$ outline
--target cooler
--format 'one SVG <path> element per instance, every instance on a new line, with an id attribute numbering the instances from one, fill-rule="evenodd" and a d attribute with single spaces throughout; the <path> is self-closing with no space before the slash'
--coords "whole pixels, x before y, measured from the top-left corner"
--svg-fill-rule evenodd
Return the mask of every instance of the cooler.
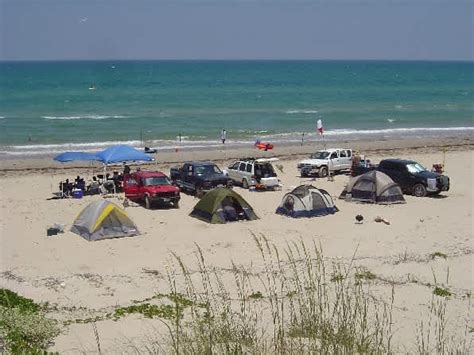
<path id="1" fill-rule="evenodd" d="M 73 199 L 74 198 L 79 199 L 83 197 L 83 191 L 80 189 L 74 189 L 72 192 Z"/>

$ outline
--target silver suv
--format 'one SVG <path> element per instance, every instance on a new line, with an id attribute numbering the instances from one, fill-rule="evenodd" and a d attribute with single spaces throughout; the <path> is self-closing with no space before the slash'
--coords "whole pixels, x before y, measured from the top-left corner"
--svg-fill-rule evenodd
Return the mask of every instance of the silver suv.
<path id="1" fill-rule="evenodd" d="M 227 172 L 228 176 L 232 179 L 235 184 L 238 184 L 247 189 L 252 186 L 265 189 L 276 189 L 282 187 L 276 173 L 271 163 L 277 161 L 277 158 L 262 158 L 258 159 L 248 158 L 234 162 L 228 167 Z"/>

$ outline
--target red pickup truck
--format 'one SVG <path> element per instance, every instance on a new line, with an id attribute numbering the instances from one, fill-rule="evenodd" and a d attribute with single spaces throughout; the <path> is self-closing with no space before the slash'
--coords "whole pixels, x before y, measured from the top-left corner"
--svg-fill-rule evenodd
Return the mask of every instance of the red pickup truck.
<path id="1" fill-rule="evenodd" d="M 175 208 L 179 208 L 180 193 L 180 189 L 172 184 L 169 178 L 161 172 L 143 171 L 139 171 L 124 176 L 123 190 L 126 198 L 136 202 L 144 202 L 146 208 L 150 209 L 153 203 L 171 203 Z"/>

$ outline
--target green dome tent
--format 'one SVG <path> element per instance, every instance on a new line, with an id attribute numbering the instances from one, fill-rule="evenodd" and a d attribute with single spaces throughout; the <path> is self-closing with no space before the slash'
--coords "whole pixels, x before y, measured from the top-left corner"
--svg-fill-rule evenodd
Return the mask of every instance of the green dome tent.
<path id="1" fill-rule="evenodd" d="M 191 216 L 212 224 L 223 224 L 229 221 L 246 220 L 256 220 L 258 218 L 252 208 L 239 194 L 228 188 L 221 187 L 212 190 L 202 197 L 202 198 L 196 205 L 190 215 Z"/>
<path id="2" fill-rule="evenodd" d="M 87 207 L 85 207 L 75 220 L 71 228 L 71 231 L 81 236 L 89 241 L 94 241 L 109 238 L 113 238 L 134 236 L 140 234 L 136 226 L 123 209 L 110 201 L 103 200 L 90 203 Z"/>

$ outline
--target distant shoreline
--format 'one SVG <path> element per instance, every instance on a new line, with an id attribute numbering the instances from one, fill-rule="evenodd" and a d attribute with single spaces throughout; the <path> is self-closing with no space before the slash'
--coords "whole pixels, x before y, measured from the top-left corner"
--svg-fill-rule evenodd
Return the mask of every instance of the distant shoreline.
<path id="1" fill-rule="evenodd" d="M 250 146 L 242 146 L 238 147 L 226 145 L 220 145 L 216 147 L 196 149 L 197 148 L 160 151 L 155 155 L 155 162 L 140 164 L 146 169 L 161 169 L 180 162 L 194 160 L 213 160 L 222 166 L 229 161 L 243 157 L 278 157 L 284 160 L 302 157 L 317 150 L 323 149 L 323 140 L 315 142 L 307 142 L 303 144 L 291 143 L 276 145 L 272 151 L 262 151 Z M 355 141 L 341 140 L 326 142 L 327 148 L 336 147 L 351 148 L 363 154 L 372 155 L 381 154 L 395 156 L 407 151 L 419 151 L 439 152 L 441 160 L 443 148 L 448 151 L 457 150 L 472 150 L 474 146 L 474 137 L 471 133 L 460 137 L 397 139 L 361 140 Z M 47 155 L 31 158 L 17 158 L 0 159 L 0 175 L 14 174 L 23 171 L 31 174 L 60 172 L 66 170 L 80 170 L 101 169 L 102 165 L 96 162 L 59 163 L 53 160 L 54 155 Z M 130 166 L 138 165 L 131 161 Z"/>
<path id="2" fill-rule="evenodd" d="M 0 160 L 42 159 L 52 157 L 65 151 L 79 151 L 94 152 L 102 150 L 112 145 L 123 144 L 134 146 L 138 149 L 142 149 L 146 146 L 157 150 L 159 154 L 175 151 L 177 149 L 184 151 L 196 150 L 209 151 L 222 148 L 219 140 L 203 139 L 198 140 L 184 135 L 182 141 L 168 139 L 132 140 L 127 141 L 113 140 L 100 142 L 42 143 L 33 140 L 28 144 L 20 145 L 0 146 Z M 335 129 L 325 132 L 325 142 L 330 145 L 340 142 L 351 142 L 351 144 L 368 141 L 407 140 L 420 139 L 429 141 L 434 140 L 467 137 L 474 137 L 474 126 L 465 127 L 409 127 L 405 128 L 401 127 L 374 129 Z M 302 141 L 304 145 L 316 145 L 322 143 L 323 139 L 316 132 L 294 132 L 269 134 L 262 130 L 259 134 L 254 135 L 264 142 L 270 142 L 277 146 L 299 146 Z M 252 146 L 255 140 L 247 136 L 243 137 L 231 131 L 225 146 L 232 149 L 244 149 Z"/>

